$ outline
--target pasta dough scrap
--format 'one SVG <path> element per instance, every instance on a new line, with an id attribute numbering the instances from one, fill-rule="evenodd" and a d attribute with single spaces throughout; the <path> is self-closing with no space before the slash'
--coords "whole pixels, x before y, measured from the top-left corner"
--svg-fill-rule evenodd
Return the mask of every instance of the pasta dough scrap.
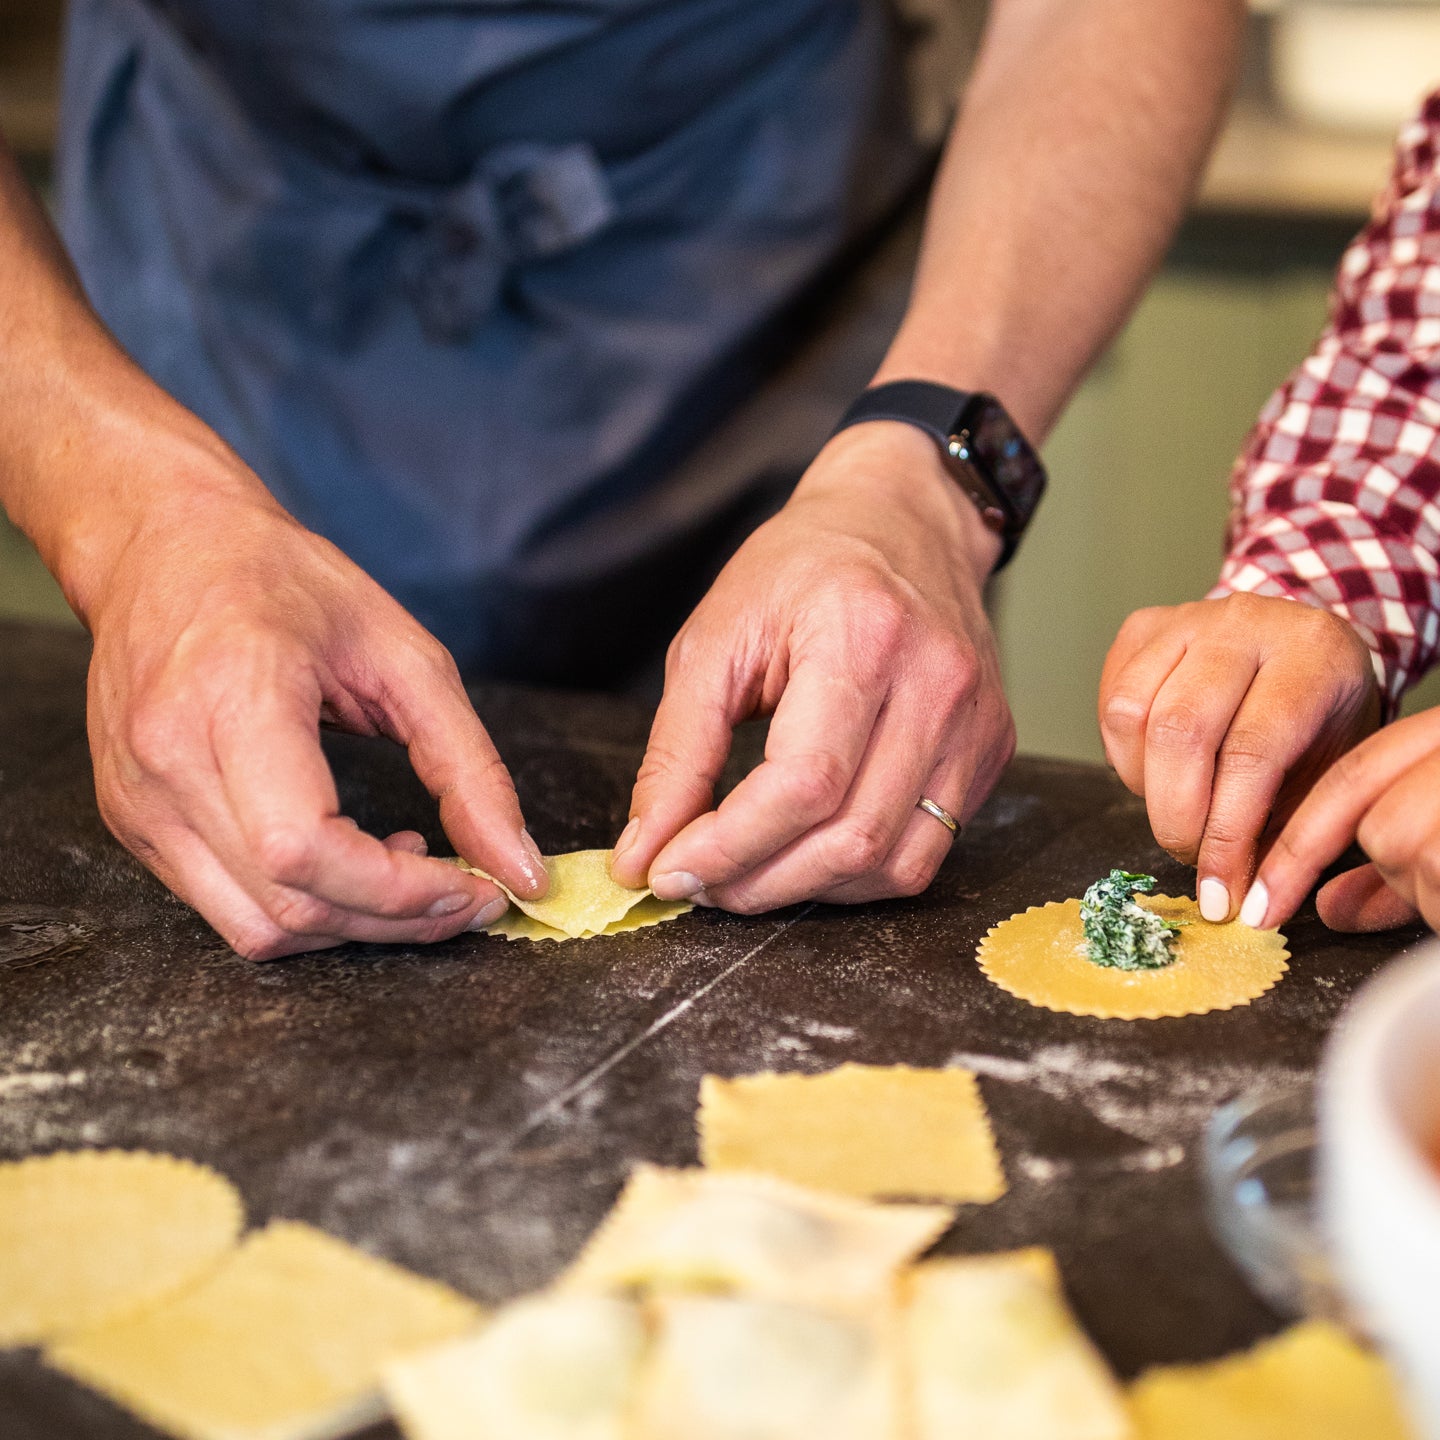
<path id="1" fill-rule="evenodd" d="M 635 1434 L 642 1440 L 818 1440 L 892 1440 L 900 1434 L 897 1374 L 892 1352 L 875 1318 L 841 1317 L 778 1302 L 744 1297 L 668 1296 L 655 1302 L 660 1328 L 643 1384 Z"/>
<path id="2" fill-rule="evenodd" d="M 1034 1250 L 924 1262 L 910 1270 L 904 1281 L 903 1331 L 917 1440 L 954 1440 L 962 1435 L 991 1440 L 1131 1440 L 1134 1434 L 1121 1388 L 1066 1306 L 1053 1256 L 1047 1250 Z"/>
<path id="3" fill-rule="evenodd" d="M 156 1427 L 185 1440 L 324 1440 L 381 1417 L 379 1388 L 382 1365 L 479 1325 L 480 1309 L 446 1287 L 380 1260 L 306 1225 L 281 1221 L 251 1235 L 208 1279 L 156 1307 L 64 1341 L 46 1352 L 49 1363 L 116 1401 Z"/>
<path id="4" fill-rule="evenodd" d="M 609 936 L 633 931 L 673 920 L 693 909 L 693 901 L 665 901 L 652 895 L 646 895 L 621 918 L 611 922 L 598 932 L 589 932 L 583 937 L 574 937 L 513 909 L 505 913 L 485 928 L 487 933 L 511 940 L 548 941 L 566 941 L 576 938 L 590 938 L 594 934 Z"/>
<path id="5" fill-rule="evenodd" d="M 941 1206 L 879 1205 L 805 1189 L 768 1176 L 698 1170 L 670 1170 L 646 1165 L 638 1166 L 615 1207 L 560 1282 L 563 1289 L 606 1292 L 633 1289 L 734 1291 L 824 1309 L 866 1311 L 889 1292 L 898 1269 L 932 1244 L 953 1219 L 953 1210 Z"/>
<path id="6" fill-rule="evenodd" d="M 1273 987 L 1288 968 L 1285 937 L 1277 930 L 1256 930 L 1236 920 L 1215 925 L 1203 919 L 1194 900 L 1159 895 L 1136 895 L 1137 903 L 1169 919 L 1185 922 L 1178 934 L 1175 962 L 1160 969 L 1127 971 L 1095 965 L 1085 955 L 1078 899 L 1031 908 L 991 929 L 980 945 L 977 958 L 985 975 L 999 987 L 1030 1003 L 1059 1012 L 1103 1018 L 1148 1019 L 1206 1013 L 1246 1004 Z"/>
<path id="7" fill-rule="evenodd" d="M 1332 1324 L 1309 1320 L 1245 1352 L 1205 1364 L 1159 1367 L 1146 1372 L 1131 1386 L 1131 1403 L 1141 1440 L 1352 1440 L 1412 1440 L 1413 1432 L 1405 1420 L 1393 1378 L 1382 1360 L 1361 1349 Z"/>
<path id="8" fill-rule="evenodd" d="M 455 1341 L 387 1367 L 384 1390 L 408 1440 L 630 1440 L 629 1423 L 648 1332 L 639 1305 L 607 1296 L 543 1294 L 505 1306 L 481 1334 Z"/>
<path id="9" fill-rule="evenodd" d="M 178 1158 L 136 1151 L 69 1151 L 0 1165 L 0 1345 L 35 1344 L 107 1321 L 163 1297 L 209 1272 L 236 1243 L 243 1223 L 243 1205 L 233 1186 L 214 1171 Z"/>
<path id="10" fill-rule="evenodd" d="M 991 1203 L 1006 1192 L 1005 1179 L 975 1075 L 963 1069 L 917 1069 L 905 1066 L 878 1067 L 847 1063 L 823 1074 L 756 1074 L 728 1080 L 708 1074 L 701 1080 L 698 1125 L 702 1162 L 711 1169 L 758 1171 L 810 1186 L 863 1197 L 912 1197 L 958 1202 Z"/>

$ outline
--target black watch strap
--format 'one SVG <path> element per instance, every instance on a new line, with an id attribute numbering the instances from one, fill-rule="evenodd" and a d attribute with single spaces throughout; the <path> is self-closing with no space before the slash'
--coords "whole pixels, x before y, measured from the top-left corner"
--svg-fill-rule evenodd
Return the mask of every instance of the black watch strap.
<path id="1" fill-rule="evenodd" d="M 876 385 L 861 393 L 844 414 L 834 433 L 860 423 L 884 419 L 914 425 L 933 437 L 953 478 L 975 505 L 985 524 L 1002 538 L 1003 546 L 996 570 L 1009 562 L 1044 490 L 1045 474 L 1038 457 L 995 397 L 985 392 L 967 392 L 927 381 L 905 380 Z"/>

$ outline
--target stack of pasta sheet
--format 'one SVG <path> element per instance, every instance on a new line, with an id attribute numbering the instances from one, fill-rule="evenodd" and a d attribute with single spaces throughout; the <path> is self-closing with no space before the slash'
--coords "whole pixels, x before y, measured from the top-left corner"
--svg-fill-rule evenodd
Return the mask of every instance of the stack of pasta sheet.
<path id="1" fill-rule="evenodd" d="M 954 1218 L 946 1206 L 871 1203 L 758 1175 L 641 1166 L 582 1254 L 550 1290 L 503 1307 L 480 1334 L 407 1358 L 386 1371 L 386 1395 L 410 1440 L 923 1440 L 970 1436 L 1042 1436 L 1049 1440 L 1119 1440 L 1132 1434 L 1123 1396 L 1106 1366 L 1069 1314 L 1052 1260 L 1045 1250 L 916 1262 Z"/>

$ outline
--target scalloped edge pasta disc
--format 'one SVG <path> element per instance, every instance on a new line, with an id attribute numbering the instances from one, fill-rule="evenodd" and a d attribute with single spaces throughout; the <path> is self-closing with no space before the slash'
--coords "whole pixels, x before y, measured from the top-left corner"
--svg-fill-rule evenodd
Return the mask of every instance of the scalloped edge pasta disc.
<path id="1" fill-rule="evenodd" d="M 1235 920 L 1216 925 L 1203 919 L 1194 900 L 1179 897 L 1137 895 L 1138 903 L 1168 918 L 1185 922 L 1177 941 L 1175 962 L 1159 970 L 1126 971 L 1095 965 L 1085 955 L 1078 898 L 1032 907 L 992 928 L 978 946 L 977 961 L 988 979 L 1005 991 L 1036 1006 L 1063 1013 L 1109 1019 L 1155 1019 L 1207 1013 L 1245 1005 L 1271 989 L 1288 969 L 1286 940 L 1279 930 L 1256 930 Z"/>
<path id="2" fill-rule="evenodd" d="M 108 1322 L 164 1298 L 211 1272 L 236 1243 L 245 1218 L 241 1198 L 227 1179 L 207 1167 L 171 1156 L 143 1151 L 71 1150 L 0 1164 L 0 1346 L 37 1343 Z"/>

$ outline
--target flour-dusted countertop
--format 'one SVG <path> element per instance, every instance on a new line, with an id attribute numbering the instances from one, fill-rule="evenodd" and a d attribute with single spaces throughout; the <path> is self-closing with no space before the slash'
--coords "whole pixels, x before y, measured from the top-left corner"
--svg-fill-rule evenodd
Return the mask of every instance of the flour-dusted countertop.
<path id="1" fill-rule="evenodd" d="M 1020 759 L 922 898 L 850 909 L 814 906 L 750 919 L 700 911 L 660 928 L 557 948 L 468 936 L 433 948 L 354 947 L 263 965 L 241 961 L 107 836 L 95 810 L 83 728 L 85 638 L 36 627 L 0 627 L 0 1159 L 83 1145 L 152 1148 L 211 1163 L 240 1186 L 254 1224 L 276 1215 L 302 1219 L 493 1303 L 543 1284 L 566 1263 L 613 1201 L 631 1162 L 694 1163 L 693 1107 L 702 1073 L 826 1069 L 846 1060 L 973 1067 L 993 1117 L 1011 1189 L 996 1205 L 965 1208 L 941 1248 L 969 1252 L 1038 1243 L 1054 1246 L 1079 1316 L 1123 1374 L 1157 1361 L 1209 1357 L 1246 1344 L 1277 1325 L 1210 1239 L 1202 1215 L 1198 1137 L 1214 1106 L 1251 1087 L 1287 1083 L 1313 1071 L 1326 1030 L 1356 983 L 1419 932 L 1360 938 L 1329 935 L 1308 908 L 1290 929 L 1293 973 L 1250 1007 L 1210 1016 L 1123 1024 L 1034 1010 L 987 983 L 974 964 L 975 944 L 991 925 L 1028 905 L 1073 895 L 1112 865 L 1154 870 L 1177 893 L 1190 877 L 1155 849 L 1140 805 L 1103 768 Z M 514 773 L 532 830 L 545 851 L 608 844 L 620 830 L 648 716 L 627 702 L 559 694 L 480 691 L 476 703 Z M 0 1429 L 9 1440 L 118 1440 L 152 1433 L 20 1352 L 0 1354 Z M 441 849 L 433 809 L 393 749 L 344 739 L 331 748 L 347 810 L 369 828 L 418 827 Z"/>

